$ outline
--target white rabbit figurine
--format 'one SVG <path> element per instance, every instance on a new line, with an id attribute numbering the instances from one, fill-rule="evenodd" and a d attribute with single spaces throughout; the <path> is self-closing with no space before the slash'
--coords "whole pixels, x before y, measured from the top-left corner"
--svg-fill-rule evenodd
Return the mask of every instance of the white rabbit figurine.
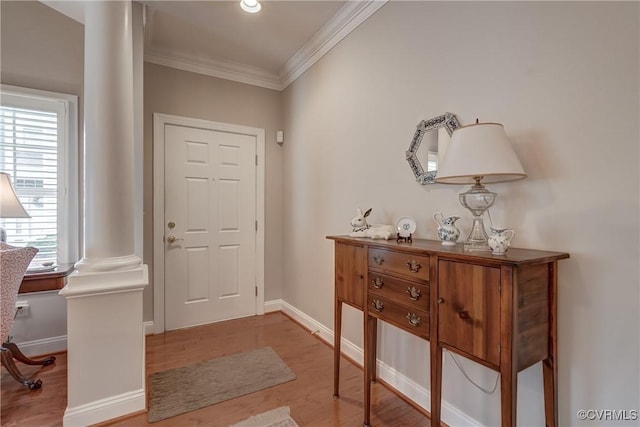
<path id="1" fill-rule="evenodd" d="M 350 224 L 353 228 L 352 233 L 350 233 L 350 237 L 366 237 L 374 239 L 383 239 L 388 240 L 391 236 L 395 235 L 395 228 L 391 225 L 368 225 L 366 218 L 371 214 L 372 208 L 363 213 L 360 208 L 357 208 L 357 215 L 352 219 Z"/>

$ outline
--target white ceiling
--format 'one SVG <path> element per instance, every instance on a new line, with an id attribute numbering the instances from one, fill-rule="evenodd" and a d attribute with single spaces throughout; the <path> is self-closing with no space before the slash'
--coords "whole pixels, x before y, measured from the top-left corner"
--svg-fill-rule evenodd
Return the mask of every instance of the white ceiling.
<path id="1" fill-rule="evenodd" d="M 191 1 L 170 1 L 142 0 L 145 10 L 145 61 L 273 89 L 280 90 L 286 87 L 348 34 L 383 5 L 387 0 L 326 0 L 322 1 L 308 0 L 287 1 L 261 0 L 262 10 L 254 15 L 240 9 L 239 0 Z M 43 0 L 45 4 L 81 22 L 83 17 L 83 2 Z"/>

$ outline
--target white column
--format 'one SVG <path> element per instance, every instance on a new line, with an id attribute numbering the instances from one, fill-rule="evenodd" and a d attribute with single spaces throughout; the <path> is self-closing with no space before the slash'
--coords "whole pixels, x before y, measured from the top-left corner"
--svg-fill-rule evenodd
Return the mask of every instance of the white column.
<path id="1" fill-rule="evenodd" d="M 140 258 L 135 256 L 134 209 L 134 190 L 133 67 L 132 16 L 131 2 L 125 1 L 97 1 L 85 3 L 85 105 L 84 206 L 84 249 L 83 258 L 75 267 L 81 271 L 105 271 L 121 268 L 129 268 L 141 264 Z"/>
<path id="2" fill-rule="evenodd" d="M 134 69 L 132 5 L 130 1 L 85 1 L 85 80 L 84 213 L 84 240 L 83 257 L 76 265 L 76 271 L 69 277 L 67 286 L 59 293 L 67 298 L 68 394 L 63 426 L 90 425 L 145 409 L 145 356 L 142 293 L 148 282 L 147 267 L 135 253 L 135 168 L 142 168 L 142 164 L 134 165 L 135 157 L 133 79 Z"/>

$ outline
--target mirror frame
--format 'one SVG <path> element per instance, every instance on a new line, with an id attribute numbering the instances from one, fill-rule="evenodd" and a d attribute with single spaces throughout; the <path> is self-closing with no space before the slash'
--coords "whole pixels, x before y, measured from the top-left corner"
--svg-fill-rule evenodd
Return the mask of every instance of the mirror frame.
<path id="1" fill-rule="evenodd" d="M 442 115 L 426 120 L 422 120 L 418 125 L 415 133 L 411 141 L 409 148 L 406 152 L 406 158 L 415 177 L 417 182 L 422 185 L 435 183 L 435 179 L 437 171 L 425 171 L 418 158 L 417 153 L 425 133 L 432 130 L 436 130 L 440 128 L 445 128 L 450 136 L 456 128 L 460 127 L 458 120 L 454 114 L 446 112 Z"/>

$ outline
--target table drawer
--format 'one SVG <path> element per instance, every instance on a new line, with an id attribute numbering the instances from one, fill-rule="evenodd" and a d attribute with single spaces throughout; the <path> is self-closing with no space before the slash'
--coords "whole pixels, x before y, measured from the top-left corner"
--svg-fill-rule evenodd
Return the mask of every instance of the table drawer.
<path id="1" fill-rule="evenodd" d="M 415 309 L 382 297 L 376 295 L 370 294 L 368 300 L 368 313 L 372 316 L 396 326 L 410 333 L 426 339 L 429 339 L 429 313 L 425 311 Z"/>
<path id="2" fill-rule="evenodd" d="M 424 283 L 428 283 L 429 277 L 429 257 L 374 248 L 370 248 L 368 252 L 368 265 L 370 269 L 382 273 L 391 274 L 411 280 L 418 280 Z"/>
<path id="3" fill-rule="evenodd" d="M 368 276 L 368 292 L 418 310 L 429 311 L 429 286 L 427 285 L 411 282 L 385 275 L 370 270 Z"/>

